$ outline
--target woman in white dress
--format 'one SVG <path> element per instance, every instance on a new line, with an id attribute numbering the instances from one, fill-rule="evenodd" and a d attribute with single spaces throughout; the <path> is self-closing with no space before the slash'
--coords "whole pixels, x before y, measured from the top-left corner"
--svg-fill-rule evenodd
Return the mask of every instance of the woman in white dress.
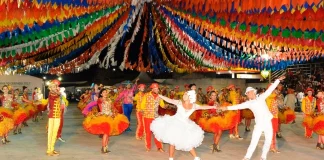
<path id="1" fill-rule="evenodd" d="M 166 115 L 155 119 L 151 125 L 151 130 L 159 141 L 170 144 L 169 151 L 169 160 L 173 160 L 175 149 L 184 151 L 188 151 L 191 153 L 195 160 L 200 160 L 195 151 L 194 148 L 198 147 L 202 143 L 204 136 L 204 131 L 195 123 L 188 118 L 196 110 L 211 109 L 215 109 L 217 106 L 202 106 L 195 104 L 196 100 L 196 94 L 194 90 L 192 90 L 184 93 L 182 100 L 174 100 L 161 95 L 158 96 L 168 103 L 173 104 L 177 107 L 177 113 L 173 116 Z"/>

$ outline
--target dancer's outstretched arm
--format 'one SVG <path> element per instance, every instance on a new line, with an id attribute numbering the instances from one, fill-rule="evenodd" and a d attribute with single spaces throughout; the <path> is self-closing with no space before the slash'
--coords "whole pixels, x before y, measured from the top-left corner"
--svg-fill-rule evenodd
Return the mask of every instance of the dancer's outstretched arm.
<path id="1" fill-rule="evenodd" d="M 204 110 L 213 109 L 217 109 L 218 105 L 212 106 L 205 105 L 201 105 L 195 104 L 196 106 L 196 110 Z"/>
<path id="2" fill-rule="evenodd" d="M 168 103 L 175 105 L 179 104 L 179 100 L 174 100 L 159 94 L 159 97 Z"/>
<path id="3" fill-rule="evenodd" d="M 235 110 L 246 109 L 250 107 L 249 103 L 251 102 L 248 101 L 246 102 L 245 102 L 241 104 L 231 106 L 227 107 L 220 107 L 220 109 L 224 111 L 225 110 Z"/>
<path id="4" fill-rule="evenodd" d="M 282 76 L 278 78 L 265 92 L 258 97 L 266 99 L 268 96 L 272 95 L 271 94 L 276 88 L 279 84 L 281 80 L 285 79 L 285 76 Z"/>

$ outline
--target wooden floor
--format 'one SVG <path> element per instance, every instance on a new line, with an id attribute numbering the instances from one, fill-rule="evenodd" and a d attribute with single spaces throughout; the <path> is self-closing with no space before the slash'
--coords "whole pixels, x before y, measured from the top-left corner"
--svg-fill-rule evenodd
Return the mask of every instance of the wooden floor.
<path id="1" fill-rule="evenodd" d="M 107 155 L 102 155 L 100 152 L 101 140 L 98 136 L 87 133 L 82 126 L 83 117 L 80 112 L 76 107 L 76 104 L 72 103 L 65 115 L 63 133 L 63 138 L 67 141 L 64 143 L 57 141 L 56 146 L 56 150 L 62 154 L 57 157 L 46 157 L 47 135 L 45 129 L 47 118 L 44 114 L 44 119 L 37 123 L 28 121 L 29 127 L 23 128 L 23 135 L 14 135 L 10 134 L 9 139 L 12 141 L 7 145 L 0 144 L 0 159 L 3 160 L 62 160 L 99 160 L 103 159 L 116 160 L 168 160 L 168 152 L 160 153 L 153 149 L 149 152 L 145 152 L 144 141 L 137 141 L 134 136 L 135 132 L 136 121 L 135 114 L 132 115 L 131 132 L 126 132 L 119 136 L 111 137 L 109 144 L 109 149 L 112 152 Z M 313 139 L 306 139 L 303 137 L 304 131 L 301 124 L 302 117 L 299 113 L 297 116 L 297 123 L 293 124 L 283 125 L 282 129 L 284 138 L 278 140 L 278 146 L 281 153 L 277 154 L 269 153 L 268 160 L 324 160 L 324 150 L 316 150 L 315 147 L 317 140 L 316 134 Z M 212 160 L 216 159 L 229 160 L 238 160 L 242 159 L 245 153 L 251 139 L 251 132 L 245 133 L 243 124 L 240 128 L 240 132 L 244 140 L 230 140 L 228 137 L 228 132 L 225 132 L 221 140 L 221 146 L 222 152 L 212 154 L 209 147 L 212 143 L 212 134 L 206 133 L 203 143 L 197 150 L 198 155 L 204 160 Z M 176 151 L 175 160 L 189 160 L 193 159 L 188 152 Z M 257 160 L 260 159 L 261 151 L 265 137 L 262 136 L 258 146 L 252 158 Z M 168 148 L 166 143 L 164 147 L 167 152 Z M 154 148 L 154 143 L 152 143 Z"/>

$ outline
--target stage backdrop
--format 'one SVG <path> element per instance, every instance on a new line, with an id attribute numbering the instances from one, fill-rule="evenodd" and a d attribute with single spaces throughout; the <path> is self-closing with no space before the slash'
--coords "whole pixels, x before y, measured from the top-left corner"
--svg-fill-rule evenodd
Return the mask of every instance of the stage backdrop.
<path id="1" fill-rule="evenodd" d="M 39 78 L 31 76 L 25 75 L 7 75 L 3 76 L 0 76 L 0 86 L 2 90 L 2 86 L 6 85 L 10 85 L 11 86 L 15 89 L 18 88 L 22 93 L 22 87 L 24 86 L 28 87 L 29 94 L 29 98 L 31 98 L 31 95 L 35 87 L 38 87 L 42 89 L 42 92 L 44 92 L 43 84 L 44 84 L 43 80 Z"/>

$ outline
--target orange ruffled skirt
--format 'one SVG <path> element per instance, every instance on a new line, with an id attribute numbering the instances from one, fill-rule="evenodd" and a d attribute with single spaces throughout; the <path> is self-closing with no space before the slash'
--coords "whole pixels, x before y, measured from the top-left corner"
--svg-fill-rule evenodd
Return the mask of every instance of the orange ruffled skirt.
<path id="1" fill-rule="evenodd" d="M 46 99 L 42 99 L 39 101 L 38 102 L 36 106 L 37 106 L 37 110 L 40 112 L 48 110 L 47 109 L 48 100 Z"/>
<path id="2" fill-rule="evenodd" d="M 25 109 L 28 113 L 28 118 L 26 119 L 29 119 L 33 117 L 37 112 L 36 107 L 35 106 L 31 104 L 27 104 L 27 107 L 26 105 Z"/>
<path id="3" fill-rule="evenodd" d="M 295 113 L 292 109 L 288 108 L 286 109 L 282 112 L 279 112 L 278 114 L 279 122 L 282 124 L 288 124 L 294 121 L 296 117 Z"/>
<path id="4" fill-rule="evenodd" d="M 14 125 L 18 125 L 25 121 L 28 117 L 28 113 L 24 108 L 20 107 L 18 107 L 18 109 L 14 111 L 13 117 L 14 123 Z"/>
<path id="5" fill-rule="evenodd" d="M 255 118 L 253 112 L 249 109 L 246 109 L 242 110 L 241 114 L 242 112 L 242 118 L 245 119 L 250 120 Z"/>
<path id="6" fill-rule="evenodd" d="M 0 107 L 0 114 L 7 118 L 11 118 L 12 120 L 13 115 L 13 111 L 9 109 L 2 107 Z"/>
<path id="7" fill-rule="evenodd" d="M 221 114 L 222 115 L 213 116 L 209 118 L 200 118 L 198 122 L 198 124 L 204 131 L 209 132 L 215 133 L 219 131 L 220 130 L 228 130 L 234 127 L 237 122 L 237 113 L 234 111 L 226 111 Z"/>
<path id="8" fill-rule="evenodd" d="M 5 117 L 4 116 L 1 122 L 0 120 L 0 136 L 4 136 L 6 134 L 11 130 L 14 128 L 14 123 L 13 119 Z"/>
<path id="9" fill-rule="evenodd" d="M 324 114 L 323 114 L 316 116 L 313 120 L 313 130 L 316 134 L 320 135 L 324 135 Z"/>
<path id="10" fill-rule="evenodd" d="M 103 115 L 97 116 L 92 114 L 92 115 L 87 116 L 83 122 L 83 126 L 86 131 L 92 134 L 97 134 L 95 135 L 102 134 L 108 134 L 109 136 L 113 136 L 118 135 L 125 131 L 128 127 L 129 126 L 129 122 L 126 116 L 122 114 L 117 114 L 113 119 L 111 116 Z"/>
<path id="11" fill-rule="evenodd" d="M 313 128 L 313 117 L 309 115 L 305 115 L 303 121 L 303 123 L 302 123 L 304 127 L 306 127 L 308 129 L 312 130 Z"/>
<path id="12" fill-rule="evenodd" d="M 83 110 L 86 106 L 88 103 L 89 102 L 85 102 L 82 100 L 80 101 L 79 102 L 77 106 L 79 109 L 79 110 L 83 111 Z"/>

